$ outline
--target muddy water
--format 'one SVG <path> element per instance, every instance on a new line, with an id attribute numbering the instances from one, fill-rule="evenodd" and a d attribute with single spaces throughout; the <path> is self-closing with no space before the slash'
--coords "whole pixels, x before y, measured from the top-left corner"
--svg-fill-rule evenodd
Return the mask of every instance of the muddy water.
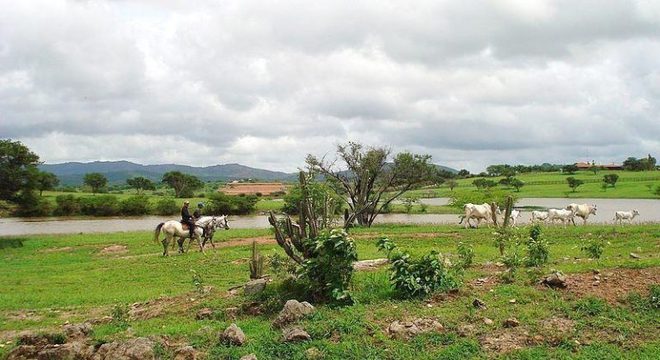
<path id="1" fill-rule="evenodd" d="M 0 218 L 0 236 L 39 234 L 96 233 L 124 231 L 138 231 L 153 230 L 158 223 L 171 219 L 171 217 L 148 216 L 131 218 L 105 218 L 75 219 L 58 217 L 25 219 L 17 218 Z M 660 200 L 640 199 L 575 199 L 553 198 L 528 198 L 519 200 L 516 206 L 535 206 L 543 208 L 562 208 L 572 202 L 581 203 L 596 204 L 598 209 L 596 215 L 589 218 L 589 223 L 612 223 L 615 211 L 636 209 L 640 212 L 640 216 L 636 217 L 634 222 L 660 222 Z M 459 219 L 458 215 L 434 214 L 385 214 L 378 217 L 376 223 L 426 224 L 457 224 Z M 230 216 L 230 227 L 235 229 L 244 228 L 269 228 L 266 216 Z M 445 198 L 423 199 L 428 205 L 444 205 L 449 200 Z M 525 223 L 530 221 L 530 212 L 524 211 L 519 222 Z"/>

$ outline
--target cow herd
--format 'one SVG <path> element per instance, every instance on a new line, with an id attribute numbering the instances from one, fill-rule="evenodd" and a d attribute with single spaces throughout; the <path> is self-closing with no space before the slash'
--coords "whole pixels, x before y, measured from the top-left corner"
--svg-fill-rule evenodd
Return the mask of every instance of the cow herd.
<path id="1" fill-rule="evenodd" d="M 531 221 L 535 223 L 539 222 L 555 224 L 559 222 L 565 226 L 570 223 L 575 225 L 575 217 L 579 217 L 583 220 L 583 224 L 586 225 L 588 218 L 592 215 L 596 215 L 597 207 L 595 204 L 580 204 L 572 203 L 562 209 L 549 209 L 546 211 L 531 211 Z M 495 218 L 493 215 L 493 209 L 490 204 L 474 204 L 468 203 L 464 205 L 464 213 L 461 217 L 459 224 L 464 223 L 464 227 L 478 227 L 484 219 L 488 225 L 489 222 L 495 222 Z M 623 224 L 623 220 L 627 220 L 631 223 L 635 216 L 640 215 L 636 209 L 629 211 L 616 211 L 614 219 L 615 223 Z M 516 226 L 517 220 L 521 215 L 520 210 L 512 209 L 510 217 L 510 224 Z M 501 215 L 502 211 L 496 206 L 496 214 Z M 477 220 L 476 224 L 472 224 L 469 220 Z"/>

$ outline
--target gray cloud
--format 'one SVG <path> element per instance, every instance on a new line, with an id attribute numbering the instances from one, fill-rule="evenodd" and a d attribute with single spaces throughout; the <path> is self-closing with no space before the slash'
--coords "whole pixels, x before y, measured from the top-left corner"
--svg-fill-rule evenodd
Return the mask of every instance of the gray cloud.
<path id="1" fill-rule="evenodd" d="M 194 7 L 185 1 L 48 1 L 0 2 L 0 135 L 25 141 L 47 162 L 125 159 L 145 163 L 180 163 L 198 165 L 232 162 L 278 170 L 292 170 L 303 164 L 305 153 L 330 154 L 336 145 L 351 139 L 434 155 L 435 162 L 477 171 L 492 163 L 574 162 L 578 160 L 615 161 L 660 151 L 660 7 L 655 1 L 566 1 L 487 0 L 471 2 L 439 1 L 404 2 L 344 1 L 317 4 L 304 1 L 269 3 L 254 0 L 197 2 Z"/>

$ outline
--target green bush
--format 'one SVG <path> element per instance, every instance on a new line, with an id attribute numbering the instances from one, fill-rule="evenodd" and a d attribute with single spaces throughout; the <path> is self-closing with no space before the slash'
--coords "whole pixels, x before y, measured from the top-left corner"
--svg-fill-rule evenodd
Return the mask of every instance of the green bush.
<path id="1" fill-rule="evenodd" d="M 457 249 L 459 260 L 458 266 L 465 268 L 470 267 L 473 261 L 474 255 L 474 251 L 473 247 L 469 244 L 460 241 L 457 246 Z"/>
<path id="2" fill-rule="evenodd" d="M 534 224 L 530 230 L 530 236 L 527 242 L 527 256 L 524 263 L 528 266 L 539 266 L 547 263 L 549 256 L 549 245 L 547 241 L 541 237 L 541 228 L 539 224 Z"/>
<path id="3" fill-rule="evenodd" d="M 587 254 L 590 258 L 595 259 L 600 259 L 604 250 L 605 245 L 603 239 L 588 239 L 586 243 L 581 246 L 581 250 Z"/>
<path id="4" fill-rule="evenodd" d="M 120 214 L 120 207 L 118 199 L 112 195 L 100 195 L 98 196 L 93 196 L 81 198 L 81 212 L 83 215 L 96 216 L 114 216 Z"/>
<path id="5" fill-rule="evenodd" d="M 333 229 L 329 231 L 325 230 L 315 239 L 309 239 L 316 244 L 309 248 L 312 253 L 310 257 L 304 261 L 301 267 L 301 278 L 309 285 L 309 291 L 318 295 L 323 299 L 330 299 L 337 303 L 352 304 L 353 301 L 348 290 L 353 273 L 353 264 L 357 259 L 357 253 L 355 243 L 343 229 Z"/>
<path id="6" fill-rule="evenodd" d="M 130 216 L 134 216 L 145 215 L 149 214 L 149 201 L 147 197 L 143 195 L 137 195 L 125 199 L 120 202 L 120 210 L 121 214 Z"/>
<path id="7" fill-rule="evenodd" d="M 50 202 L 43 198 L 37 196 L 31 191 L 25 191 L 23 194 L 19 195 L 16 202 L 18 206 L 16 210 L 16 215 L 23 217 L 40 217 L 47 216 L 51 215 L 52 211 L 52 206 Z"/>
<path id="8" fill-rule="evenodd" d="M 209 200 L 207 203 L 206 212 L 212 214 L 239 215 L 243 215 L 248 214 L 254 211 L 255 206 L 258 201 L 258 197 L 253 195 L 243 196 L 231 196 L 220 193 L 214 193 L 209 196 Z"/>
<path id="9" fill-rule="evenodd" d="M 397 249 L 395 244 L 387 238 L 381 238 L 377 243 L 378 250 L 386 252 L 391 265 L 390 268 L 391 273 L 390 280 L 396 292 L 401 296 L 406 298 L 421 297 L 425 297 L 434 292 L 440 290 L 448 290 L 457 288 L 459 284 L 453 276 L 446 270 L 444 265 L 437 252 L 433 251 L 418 259 L 412 259 L 408 253 Z"/>
<path id="10" fill-rule="evenodd" d="M 177 214 L 180 210 L 180 209 L 175 200 L 171 198 L 160 198 L 156 203 L 154 207 L 154 213 L 158 215 L 164 215 L 164 216 Z"/>
<path id="11" fill-rule="evenodd" d="M 54 215 L 59 216 L 68 216 L 79 215 L 81 212 L 81 203 L 79 198 L 69 194 L 67 195 L 58 195 L 56 198 L 56 207 L 54 211 Z"/>

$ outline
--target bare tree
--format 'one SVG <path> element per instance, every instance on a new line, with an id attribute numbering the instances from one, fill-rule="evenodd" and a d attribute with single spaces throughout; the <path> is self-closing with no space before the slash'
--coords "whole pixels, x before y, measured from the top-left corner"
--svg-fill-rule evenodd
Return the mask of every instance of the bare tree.
<path id="1" fill-rule="evenodd" d="M 332 161 L 328 161 L 309 155 L 306 160 L 311 169 L 317 171 L 325 177 L 331 187 L 348 204 L 349 212 L 345 217 L 344 227 L 348 228 L 355 220 L 360 225 L 369 227 L 385 207 L 407 191 L 432 181 L 437 171 L 436 167 L 430 163 L 431 156 L 414 154 L 407 152 L 396 154 L 392 160 L 388 162 L 392 151 L 385 147 L 370 147 L 366 148 L 361 144 L 354 142 L 350 142 L 344 145 L 339 145 L 337 149 L 338 158 Z M 342 169 L 337 167 L 338 160 L 342 164 Z"/>

